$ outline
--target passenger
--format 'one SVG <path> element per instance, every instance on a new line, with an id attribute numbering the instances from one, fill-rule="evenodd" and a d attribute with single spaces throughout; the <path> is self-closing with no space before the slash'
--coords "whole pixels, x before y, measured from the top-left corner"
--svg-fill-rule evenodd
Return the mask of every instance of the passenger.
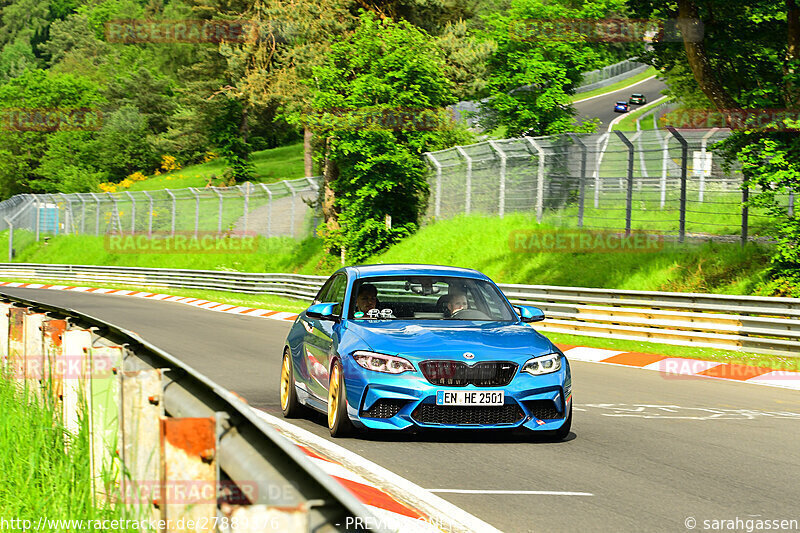
<path id="1" fill-rule="evenodd" d="M 356 302 L 356 311 L 366 314 L 373 309 L 377 309 L 378 305 L 377 294 L 377 289 L 373 284 L 365 283 L 360 286 Z"/>

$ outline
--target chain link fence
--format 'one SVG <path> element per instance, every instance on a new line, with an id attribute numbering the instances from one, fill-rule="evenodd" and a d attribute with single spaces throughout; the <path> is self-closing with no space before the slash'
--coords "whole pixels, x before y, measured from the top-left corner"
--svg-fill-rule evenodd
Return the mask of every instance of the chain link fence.
<path id="1" fill-rule="evenodd" d="M 484 142 L 425 154 L 432 169 L 429 179 L 431 193 L 426 218 L 431 221 L 472 213 L 502 216 L 517 212 L 529 213 L 538 221 L 561 227 L 653 232 L 683 240 L 686 236 L 737 236 L 742 239 L 766 234 L 768 223 L 765 211 L 744 206 L 748 191 L 742 187 L 743 177 L 739 171 L 724 172 L 721 157 L 713 152 L 712 145 L 730 135 L 728 129 L 705 130 L 644 130 L 630 133 L 574 134 L 531 138 L 527 137 Z M 793 212 L 796 196 L 790 193 L 778 199 Z"/>
<path id="2" fill-rule="evenodd" d="M 227 232 L 257 234 L 269 237 L 282 235 L 300 237 L 309 234 L 317 226 L 316 210 L 310 208 L 309 203 L 317 199 L 320 177 L 281 181 L 271 184 L 246 183 L 235 187 L 216 187 L 108 193 L 38 194 L 17 195 L 0 203 L 0 230 L 9 230 L 9 261 L 14 256 L 14 250 L 20 250 L 45 235 L 103 235 L 109 233 L 152 234 L 204 232 Z"/>

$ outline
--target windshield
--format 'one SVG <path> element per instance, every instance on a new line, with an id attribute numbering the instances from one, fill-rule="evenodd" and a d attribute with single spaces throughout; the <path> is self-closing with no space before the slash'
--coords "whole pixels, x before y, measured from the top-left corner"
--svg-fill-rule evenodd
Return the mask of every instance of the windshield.
<path id="1" fill-rule="evenodd" d="M 415 319 L 436 320 L 500 321 L 517 321 L 516 315 L 508 304 L 505 298 L 493 284 L 483 280 L 454 277 L 412 276 L 371 277 L 356 281 L 349 306 L 349 318 L 356 320 L 411 320 Z"/>

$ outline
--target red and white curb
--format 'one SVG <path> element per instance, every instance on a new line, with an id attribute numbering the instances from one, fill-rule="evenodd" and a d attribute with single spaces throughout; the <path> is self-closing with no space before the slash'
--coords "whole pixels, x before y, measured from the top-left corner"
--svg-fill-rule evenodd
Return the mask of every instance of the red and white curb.
<path id="1" fill-rule="evenodd" d="M 330 441 L 258 409 L 253 409 L 257 414 L 303 451 L 313 463 L 333 478 L 367 507 L 381 523 L 370 525 L 375 528 L 414 533 L 465 533 L 470 532 L 501 533 L 496 528 L 408 480 Z"/>
<path id="2" fill-rule="evenodd" d="M 284 321 L 294 321 L 298 314 L 289 312 L 283 312 L 257 308 L 246 307 L 187 297 L 182 297 L 144 291 L 110 289 L 81 286 L 41 284 L 37 283 L 5 282 L 0 282 L 0 287 L 44 289 L 81 292 L 88 293 L 109 294 L 119 296 L 131 296 L 141 298 L 164 301 L 169 301 L 189 305 L 207 310 L 232 314 L 245 315 Z"/>
<path id="3" fill-rule="evenodd" d="M 702 378 L 716 379 L 800 390 L 800 372 L 746 365 L 694 359 L 673 357 L 635 352 L 628 352 L 586 347 L 559 345 L 569 360 L 625 366 L 661 372 L 665 377 L 674 376 L 688 376 Z"/>

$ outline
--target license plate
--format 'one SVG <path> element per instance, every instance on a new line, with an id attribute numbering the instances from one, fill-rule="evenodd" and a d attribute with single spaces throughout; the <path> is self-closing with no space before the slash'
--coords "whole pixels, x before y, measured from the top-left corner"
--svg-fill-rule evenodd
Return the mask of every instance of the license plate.
<path id="1" fill-rule="evenodd" d="M 481 406 L 498 406 L 504 404 L 504 391 L 478 391 L 456 390 L 449 390 L 441 391 L 437 391 L 437 405 Z"/>

